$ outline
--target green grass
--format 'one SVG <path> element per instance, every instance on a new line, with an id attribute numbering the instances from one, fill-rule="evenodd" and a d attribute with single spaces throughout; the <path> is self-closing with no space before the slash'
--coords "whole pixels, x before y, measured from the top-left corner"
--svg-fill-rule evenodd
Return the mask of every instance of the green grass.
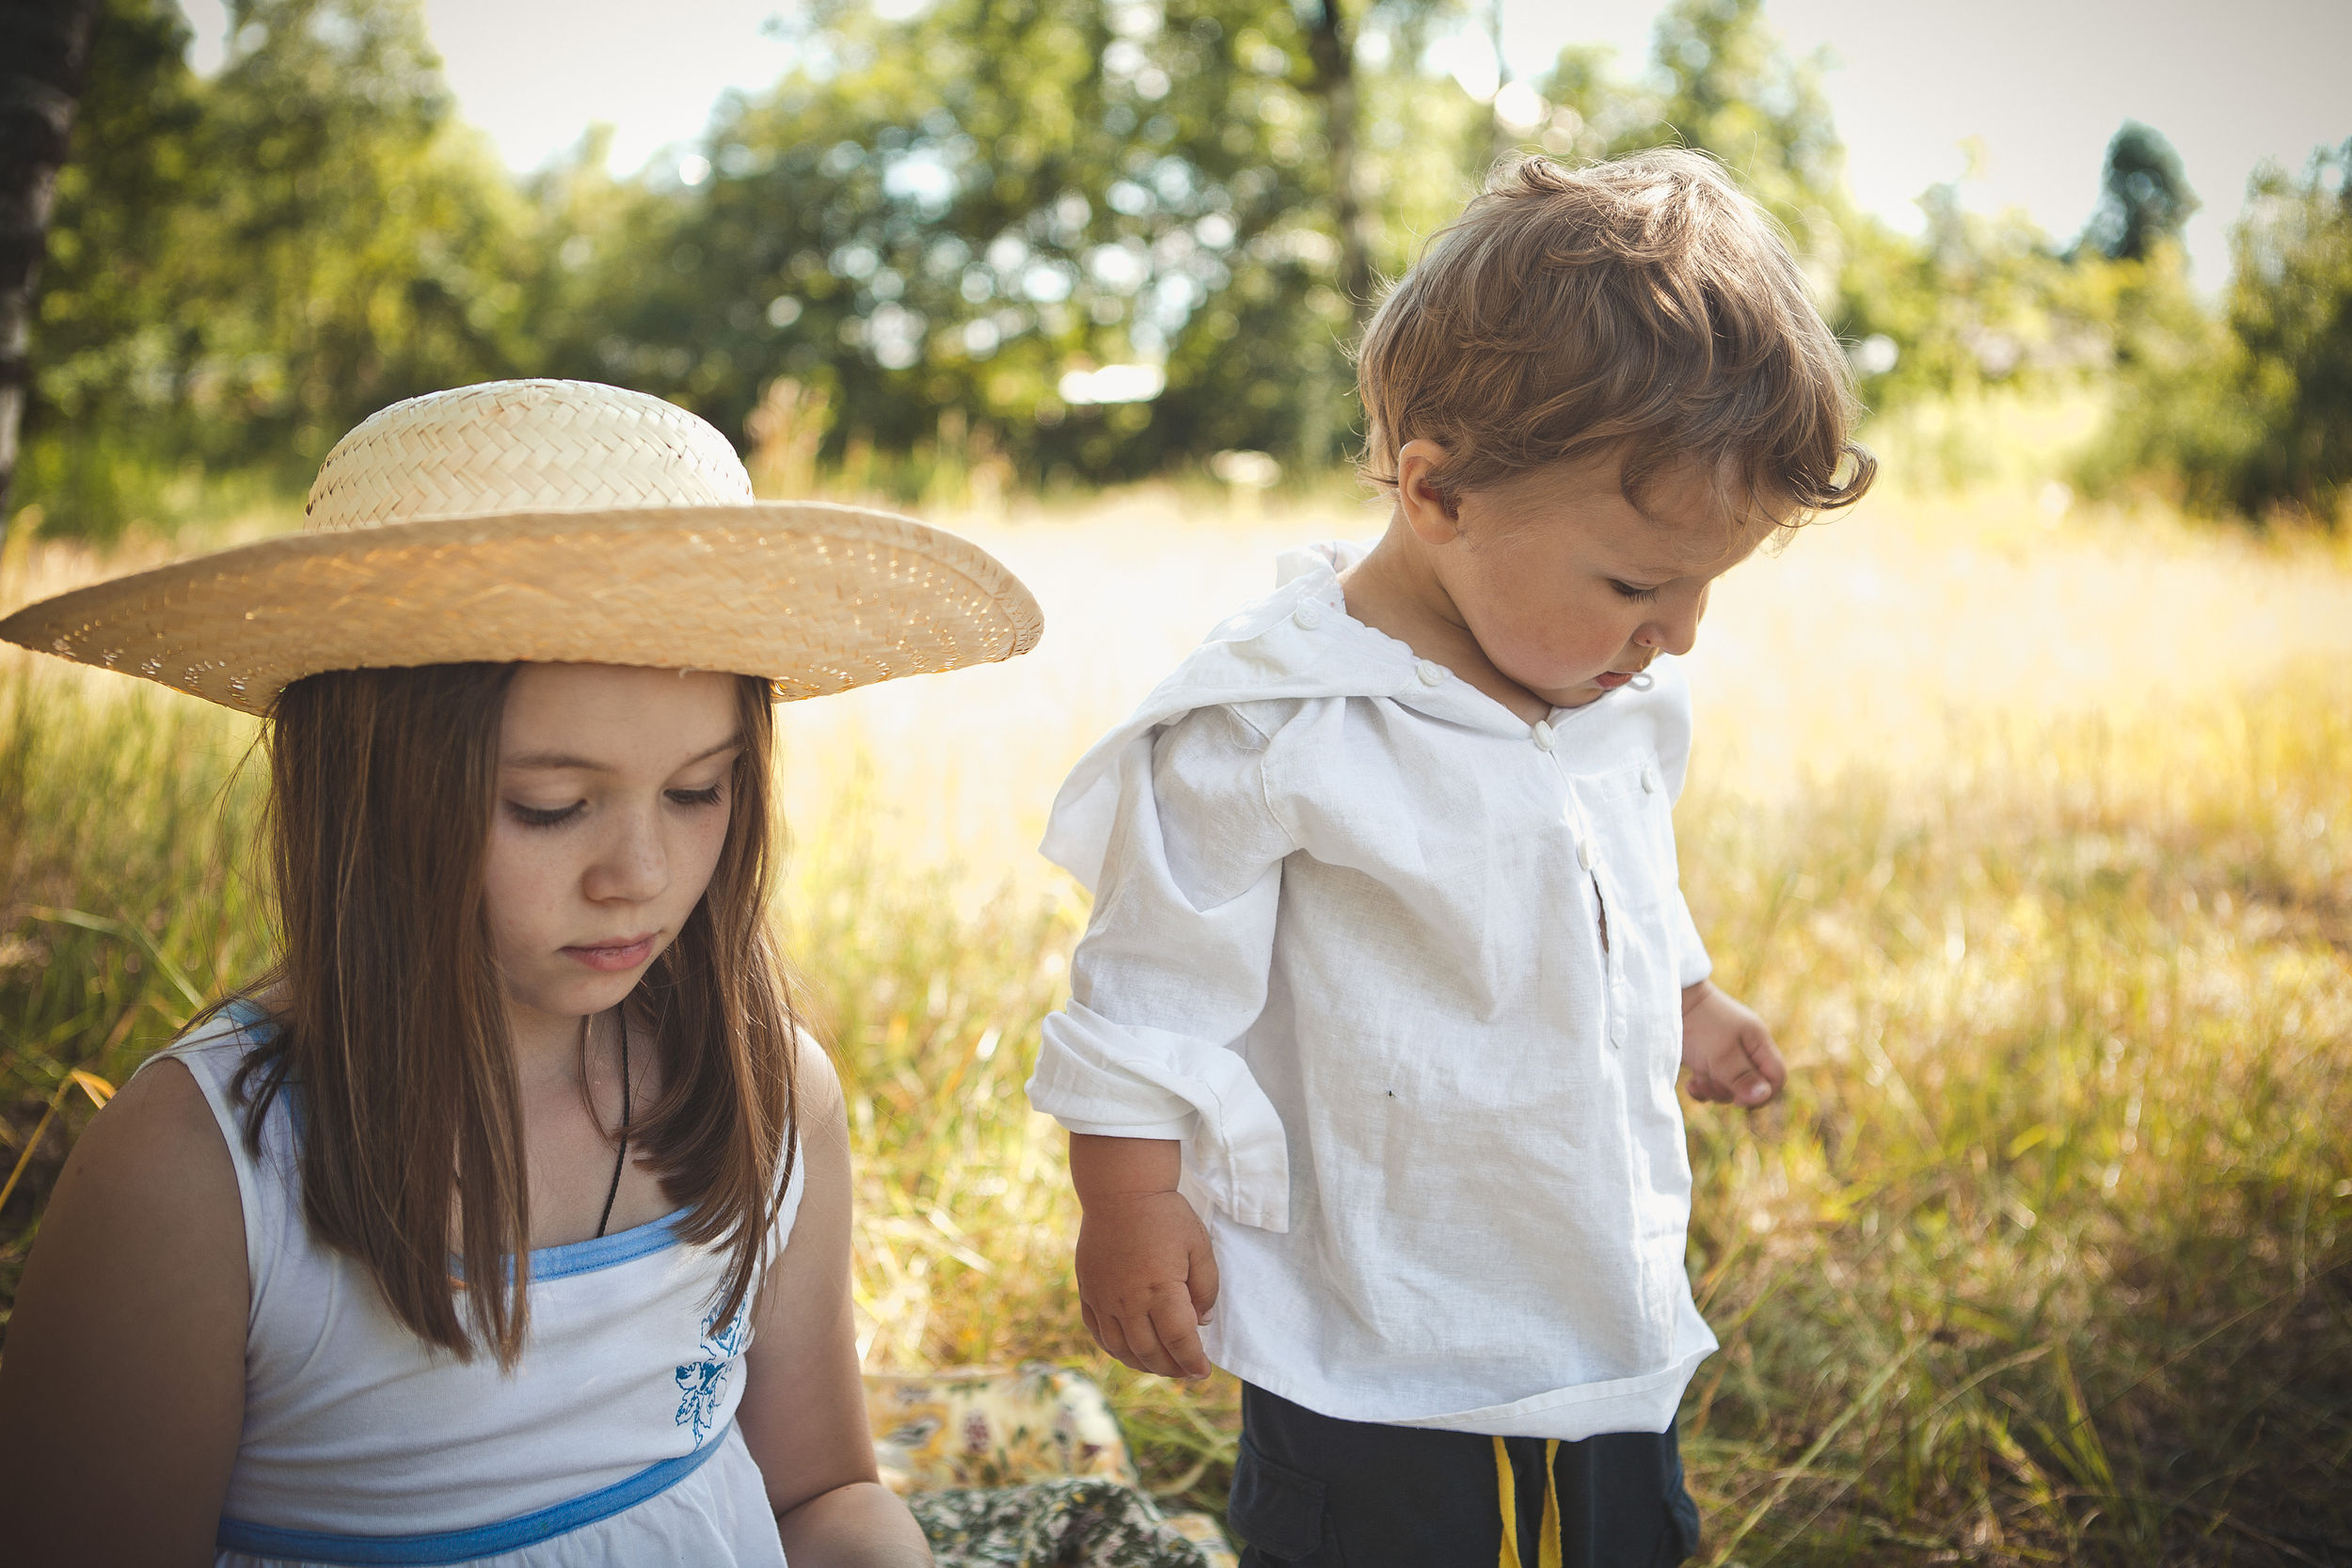
<path id="1" fill-rule="evenodd" d="M 1701 1368 L 1681 1416 L 1692 1487 L 1708 1517 L 1704 1560 L 1740 1563 L 2352 1562 L 2352 675 L 2307 667 L 2265 689 L 2118 732 L 2083 721 L 1962 737 L 1940 782 L 1900 788 L 1865 772 L 1824 784 L 1791 805 L 1758 805 L 1700 779 L 1679 813 L 1689 885 L 1726 983 L 1772 1019 L 1798 1070 L 1785 1102 L 1756 1117 L 1694 1107 L 1692 1274 L 1724 1351 Z M 893 858 L 870 781 L 797 832 L 785 921 L 807 994 L 850 1082 L 863 1209 L 856 1282 L 871 1366 L 1069 1359 L 1105 1378 L 1159 1488 L 1220 1501 L 1237 1419 L 1230 1379 L 1193 1392 L 1123 1373 L 1092 1352 L 1075 1315 L 1061 1135 L 1020 1096 L 1043 1014 L 1057 1004 L 1082 909 L 1035 893 L 978 902 L 954 874 Z M 13 1161 L 72 1068 L 118 1081 L 196 1006 L 265 960 L 264 909 L 244 874 L 256 801 L 246 722 L 111 680 L 16 664 L 0 681 L 0 1154 Z M 1 1310 L 56 1168 L 89 1107 L 70 1093 L 0 1218 Z"/>

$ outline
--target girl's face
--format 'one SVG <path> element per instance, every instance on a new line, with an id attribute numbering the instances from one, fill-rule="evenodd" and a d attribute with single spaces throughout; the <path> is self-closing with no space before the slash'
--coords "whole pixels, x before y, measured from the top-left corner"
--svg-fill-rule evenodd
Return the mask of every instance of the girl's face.
<path id="1" fill-rule="evenodd" d="M 532 664 L 518 669 L 508 690 L 500 735 L 497 794 L 486 847 L 486 902 L 494 953 L 518 1025 L 532 1015 L 572 1021 L 617 1005 L 678 933 L 704 893 L 721 854 L 729 820 L 734 763 L 740 749 L 735 676 L 596 665 Z"/>

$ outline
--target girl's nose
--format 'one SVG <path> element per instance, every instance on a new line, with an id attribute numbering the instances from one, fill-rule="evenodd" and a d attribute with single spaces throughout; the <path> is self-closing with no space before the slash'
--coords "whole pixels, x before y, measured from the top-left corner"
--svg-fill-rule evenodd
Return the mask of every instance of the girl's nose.
<path id="1" fill-rule="evenodd" d="M 589 897 L 597 901 L 645 902 L 665 891 L 669 879 L 666 846 L 652 817 L 632 814 L 619 826 L 587 874 L 585 890 Z"/>

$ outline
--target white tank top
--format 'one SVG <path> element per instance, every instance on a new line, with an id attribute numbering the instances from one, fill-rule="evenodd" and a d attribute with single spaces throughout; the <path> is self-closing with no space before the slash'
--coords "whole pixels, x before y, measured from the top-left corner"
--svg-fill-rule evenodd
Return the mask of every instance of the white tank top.
<path id="1" fill-rule="evenodd" d="M 714 1321 L 724 1255 L 677 1239 L 683 1211 L 630 1230 L 530 1254 L 528 1349 L 512 1373 L 485 1354 L 468 1362 L 429 1347 L 393 1318 L 363 1268 L 310 1235 L 301 1206 L 294 1095 L 280 1094 L 263 1124 L 259 1157 L 248 1151 L 230 1082 L 245 1054 L 274 1027 L 253 1005 L 241 1001 L 164 1053 L 190 1069 L 214 1112 L 235 1164 L 251 1282 L 243 1433 L 217 1536 L 219 1565 L 487 1562 L 521 1568 L 649 1563 L 781 1565 L 784 1560 L 760 1476 L 734 1427 L 750 1326 Z M 772 1259 L 788 1238 L 803 1188 L 798 1162 L 764 1255 Z"/>

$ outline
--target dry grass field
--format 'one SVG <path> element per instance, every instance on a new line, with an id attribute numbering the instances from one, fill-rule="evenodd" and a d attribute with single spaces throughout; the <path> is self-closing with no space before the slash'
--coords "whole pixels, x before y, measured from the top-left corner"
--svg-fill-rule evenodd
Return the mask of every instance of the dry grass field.
<path id="1" fill-rule="evenodd" d="M 2352 567 L 2340 546 L 2199 531 L 2166 515 L 2086 510 L 2026 478 L 1939 496 L 1885 495 L 1725 578 L 1692 663 L 1702 728 L 1680 822 L 1689 893 L 1727 983 L 1773 1021 L 1796 1071 L 1786 1101 L 1754 1117 L 1692 1109 L 1698 1200 L 1690 1267 L 1724 1351 L 1699 1370 L 1681 1420 L 1711 1563 L 2352 1563 Z M 1105 1377 L 1159 1487 L 1216 1502 L 1232 1451 L 1234 1391 L 1223 1378 L 1194 1393 L 1123 1373 L 1090 1350 L 1073 1307 L 1061 1135 L 1019 1093 L 1084 912 L 1078 895 L 1030 853 L 1060 774 L 1216 618 L 1267 588 L 1279 546 L 1377 531 L 1378 515 L 1343 498 L 1238 515 L 1214 491 L 1157 488 L 958 523 L 1024 575 L 1046 607 L 1047 641 L 1028 659 L 787 709 L 785 763 L 794 848 L 783 917 L 809 992 L 849 1075 L 863 1175 L 857 1286 L 869 1366 L 1064 1358 Z M 202 1000 L 259 967 L 266 941 L 241 850 L 255 804 L 245 722 L 181 699 L 0 657 L 0 1164 L 13 1164 L 56 1104 L 0 1218 L 1 1305 L 71 1134 L 89 1115 L 73 1069 L 117 1081 Z M 113 568 L 52 549 L 8 567 L 0 604 Z"/>

